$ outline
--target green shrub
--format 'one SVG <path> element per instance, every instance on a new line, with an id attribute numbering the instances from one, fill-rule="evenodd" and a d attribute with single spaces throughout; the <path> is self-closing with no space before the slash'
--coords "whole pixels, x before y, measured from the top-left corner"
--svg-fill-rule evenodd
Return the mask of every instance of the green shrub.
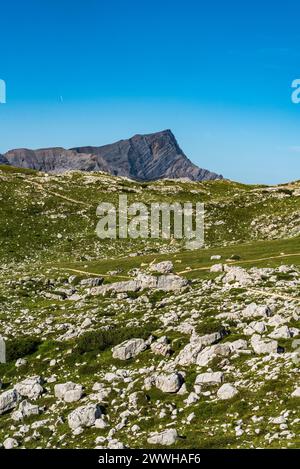
<path id="1" fill-rule="evenodd" d="M 77 349 L 80 354 L 88 352 L 99 352 L 104 350 L 109 347 L 117 345 L 126 340 L 133 338 L 138 338 L 147 339 L 152 332 L 156 329 L 157 325 L 150 323 L 145 325 L 142 327 L 119 327 L 114 329 L 103 331 L 103 330 L 87 332 L 79 337 L 77 343 Z"/>
<path id="2" fill-rule="evenodd" d="M 225 335 L 225 329 L 223 325 L 217 320 L 213 318 L 210 319 L 202 322 L 196 325 L 196 333 L 200 335 L 204 335 L 219 332 Z"/>
<path id="3" fill-rule="evenodd" d="M 23 338 L 12 339 L 6 342 L 6 359 L 9 363 L 9 361 L 13 361 L 31 354 L 35 352 L 40 344 L 40 340 L 34 337 L 21 337 Z"/>

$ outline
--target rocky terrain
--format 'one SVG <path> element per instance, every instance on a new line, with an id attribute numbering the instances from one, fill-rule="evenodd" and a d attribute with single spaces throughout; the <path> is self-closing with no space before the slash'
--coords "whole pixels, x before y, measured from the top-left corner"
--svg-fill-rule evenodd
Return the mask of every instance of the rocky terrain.
<path id="1" fill-rule="evenodd" d="M 300 417 L 299 413 L 300 391 L 299 369 L 300 345 L 300 252 L 299 248 L 300 182 L 272 187 L 243 185 L 224 180 L 200 182 L 167 180 L 143 184 L 101 173 L 72 172 L 59 175 L 49 175 L 2 166 L 0 170 L 0 333 L 6 345 L 6 363 L 0 364 L 0 444 L 6 448 L 299 448 Z M 190 251 L 185 240 L 131 240 L 101 241 L 95 235 L 97 204 L 103 200 L 116 201 L 119 193 L 126 193 L 130 201 L 204 201 L 206 211 L 205 248 Z"/>
<path id="2" fill-rule="evenodd" d="M 222 178 L 223 177 L 207 170 L 199 168 L 188 159 L 179 146 L 174 136 L 170 130 L 147 135 L 136 135 L 130 139 L 99 147 L 89 146 L 69 149 L 59 148 L 51 148 L 35 150 L 25 149 L 17 149 L 8 151 L 5 155 L 0 155 L 0 164 L 9 164 L 13 166 L 32 169 L 52 173 L 60 173 L 69 170 L 96 171 L 104 171 L 112 175 L 128 177 L 132 179 L 143 181 L 155 180 L 165 178 L 187 178 L 193 180 L 206 180 Z"/>

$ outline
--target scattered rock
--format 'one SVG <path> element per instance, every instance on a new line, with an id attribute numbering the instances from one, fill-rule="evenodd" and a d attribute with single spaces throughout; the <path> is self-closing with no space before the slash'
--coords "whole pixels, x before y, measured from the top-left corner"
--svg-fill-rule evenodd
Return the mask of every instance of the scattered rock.
<path id="1" fill-rule="evenodd" d="M 102 414 L 101 409 L 99 405 L 89 404 L 84 406 L 79 407 L 73 411 L 68 415 L 68 424 L 71 429 L 75 430 L 80 427 L 90 427 L 94 425 L 96 420 L 100 418 Z"/>
<path id="2" fill-rule="evenodd" d="M 140 339 L 134 338 L 136 339 L 131 339 L 124 342 L 112 348 L 113 356 L 113 358 L 116 358 L 122 360 L 127 360 L 136 356 L 140 353 L 146 350 L 147 346 L 146 342 L 142 339 Z"/>
<path id="3" fill-rule="evenodd" d="M 56 397 L 65 401 L 66 402 L 75 402 L 80 400 L 83 394 L 83 388 L 81 385 L 73 383 L 74 382 L 65 382 L 67 383 L 57 384 L 54 387 L 54 391 L 55 397 Z"/>
<path id="4" fill-rule="evenodd" d="M 173 270 L 173 263 L 170 261 L 164 261 L 159 263 L 150 265 L 149 269 L 150 271 L 159 273 L 164 274 L 171 273 Z"/>
<path id="5" fill-rule="evenodd" d="M 12 438 L 7 438 L 3 443 L 4 448 L 7 449 L 12 449 L 18 447 L 18 441 L 16 439 Z"/>
<path id="6" fill-rule="evenodd" d="M 161 432 L 155 432 L 151 433 L 147 440 L 148 444 L 167 446 L 173 445 L 176 441 L 178 437 L 177 431 L 174 429 L 168 429 Z"/>
<path id="7" fill-rule="evenodd" d="M 21 382 L 16 384 L 13 388 L 23 397 L 27 397 L 27 398 L 35 400 L 41 396 L 44 390 L 42 386 L 43 381 L 41 377 L 39 376 L 35 376 L 27 378 Z"/>
<path id="8" fill-rule="evenodd" d="M 219 389 L 218 388 L 217 395 L 220 399 L 225 400 L 233 398 L 237 393 L 238 395 L 238 390 L 232 385 L 228 383 L 224 383 Z"/>
<path id="9" fill-rule="evenodd" d="M 156 377 L 155 382 L 156 387 L 165 393 L 174 393 L 178 392 L 184 381 L 183 376 L 179 373 L 175 373 L 165 374 L 161 374 Z"/>
<path id="10" fill-rule="evenodd" d="M 255 353 L 260 354 L 265 354 L 276 353 L 278 349 L 278 345 L 277 341 L 270 339 L 266 338 L 262 338 L 259 334 L 254 334 L 251 338 L 251 344 Z"/>
<path id="11" fill-rule="evenodd" d="M 10 410 L 14 408 L 21 399 L 21 397 L 17 390 L 13 389 L 1 393 L 0 396 L 0 415 L 1 415 Z"/>
<path id="12" fill-rule="evenodd" d="M 206 384 L 207 385 L 221 384 L 223 382 L 224 378 L 224 373 L 222 372 L 205 372 L 207 373 L 202 373 L 198 375 L 197 376 L 195 382 L 196 385 Z"/>
<path id="13" fill-rule="evenodd" d="M 11 418 L 16 421 L 20 421 L 27 417 L 34 415 L 39 415 L 40 411 L 40 409 L 38 405 L 34 405 L 27 401 L 28 400 L 23 400 L 19 405 L 18 409 L 12 413 Z"/>

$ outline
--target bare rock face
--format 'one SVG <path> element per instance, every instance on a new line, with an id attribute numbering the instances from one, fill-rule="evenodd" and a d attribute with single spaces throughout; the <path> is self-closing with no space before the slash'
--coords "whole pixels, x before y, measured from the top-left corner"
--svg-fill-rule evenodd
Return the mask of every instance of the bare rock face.
<path id="1" fill-rule="evenodd" d="M 5 157 L 4 155 L 0 154 L 0 165 L 8 165 L 9 163 L 9 162 Z"/>
<path id="2" fill-rule="evenodd" d="M 9 165 L 51 173 L 62 173 L 69 170 L 96 171 L 102 171 L 109 172 L 109 169 L 101 158 L 96 159 L 95 155 L 81 154 L 74 150 L 68 150 L 59 147 L 57 148 L 53 148 L 33 150 L 25 149 L 17 149 L 8 151 L 3 157 L 7 160 Z"/>
<path id="3" fill-rule="evenodd" d="M 180 148 L 174 136 L 169 129 L 161 132 L 145 135 L 137 135 L 127 140 L 122 140 L 112 144 L 98 147 L 89 146 L 66 149 L 60 147 L 34 150 L 24 149 L 9 150 L 5 155 L 0 155 L 0 163 L 52 173 L 60 173 L 69 170 L 96 171 L 103 171 L 116 176 L 122 176 L 141 181 L 147 181 L 165 178 L 187 178 L 193 180 L 204 180 L 219 179 L 223 177 L 204 169 L 199 168 L 190 161 Z"/>

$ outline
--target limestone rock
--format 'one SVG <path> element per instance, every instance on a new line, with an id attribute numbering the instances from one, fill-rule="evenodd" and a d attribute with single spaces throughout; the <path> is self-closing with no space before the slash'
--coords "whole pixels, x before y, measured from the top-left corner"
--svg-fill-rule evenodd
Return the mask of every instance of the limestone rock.
<path id="1" fill-rule="evenodd" d="M 156 377 L 155 382 L 156 387 L 165 393 L 174 393 L 178 392 L 184 381 L 183 376 L 179 373 L 175 373 L 165 374 L 161 374 Z"/>
<path id="2" fill-rule="evenodd" d="M 224 373 L 222 372 L 208 372 L 197 375 L 195 382 L 195 385 L 199 385 L 204 384 L 209 385 L 220 384 L 223 382 L 224 378 Z"/>
<path id="3" fill-rule="evenodd" d="M 244 309 L 242 313 L 243 317 L 247 318 L 256 317 L 269 317 L 272 315 L 272 311 L 270 307 L 266 305 L 258 305 L 255 303 L 251 303 Z"/>
<path id="4" fill-rule="evenodd" d="M 267 338 L 263 338 L 259 335 L 258 334 L 254 334 L 251 338 L 251 344 L 254 351 L 258 354 L 265 354 L 276 353 L 278 349 L 278 344 L 276 340 L 269 339 Z"/>
<path id="5" fill-rule="evenodd" d="M 122 360 L 127 360 L 136 356 L 143 351 L 146 350 L 147 346 L 146 342 L 142 339 L 136 338 L 125 341 L 112 349 L 113 353 L 113 358 L 116 358 Z"/>
<path id="6" fill-rule="evenodd" d="M 288 326 L 284 325 L 285 326 L 278 327 L 274 329 L 272 333 L 269 334 L 269 337 L 275 339 L 285 339 L 290 338 L 297 334 L 297 328 L 295 331 L 294 328 L 289 328 Z"/>
<path id="7" fill-rule="evenodd" d="M 300 387 L 297 387 L 293 392 L 291 395 L 293 397 L 300 397 Z"/>
<path id="8" fill-rule="evenodd" d="M 22 397 L 26 397 L 34 400 L 40 397 L 44 391 L 42 385 L 43 381 L 41 377 L 39 376 L 35 376 L 27 378 L 21 382 L 16 384 L 14 388 Z"/>
<path id="9" fill-rule="evenodd" d="M 19 393 L 14 389 L 0 393 L 0 415 L 14 408 L 21 399 L 21 397 Z"/>
<path id="10" fill-rule="evenodd" d="M 238 394 L 238 390 L 232 385 L 228 383 L 225 383 L 218 389 L 217 394 L 218 397 L 223 400 L 231 399 L 233 397 L 237 394 Z"/>
<path id="11" fill-rule="evenodd" d="M 0 363 L 6 363 L 6 347 L 5 340 L 0 335 Z"/>
<path id="12" fill-rule="evenodd" d="M 5 449 L 12 449 L 18 447 L 18 441 L 16 439 L 12 438 L 8 438 L 4 440 L 3 445 Z"/>
<path id="13" fill-rule="evenodd" d="M 178 433 L 177 433 L 176 429 L 168 429 L 161 432 L 155 432 L 151 433 L 147 440 L 148 444 L 167 446 L 171 445 L 175 443 L 178 437 Z"/>
<path id="14" fill-rule="evenodd" d="M 68 415 L 68 424 L 71 429 L 75 430 L 80 427 L 90 427 L 94 425 L 96 420 L 100 418 L 102 414 L 101 410 L 99 405 L 91 404 L 79 407 L 73 411 Z"/>
<path id="15" fill-rule="evenodd" d="M 210 272 L 213 273 L 223 272 L 224 269 L 223 264 L 219 263 L 221 264 L 215 264 L 210 267 Z"/>
<path id="16" fill-rule="evenodd" d="M 156 341 L 152 343 L 150 347 L 152 352 L 158 355 L 166 356 L 170 355 L 171 351 L 171 347 L 170 344 L 169 344 L 166 336 L 163 336 Z"/>
<path id="17" fill-rule="evenodd" d="M 20 403 L 20 404 L 17 410 L 16 410 L 12 413 L 11 418 L 16 421 L 20 421 L 27 417 L 34 415 L 39 415 L 40 411 L 40 409 L 38 405 L 34 405 L 29 402 L 25 400 Z"/>
<path id="18" fill-rule="evenodd" d="M 164 274 L 171 273 L 173 270 L 173 263 L 170 261 L 164 261 L 159 263 L 150 265 L 149 269 L 150 271 L 159 273 Z"/>
<path id="19" fill-rule="evenodd" d="M 95 277 L 93 278 L 89 278 L 81 280 L 80 283 L 81 286 L 93 288 L 91 287 L 97 287 L 101 285 L 102 285 L 104 279 L 102 278 L 104 277 Z"/>
<path id="20" fill-rule="evenodd" d="M 66 402 L 75 402 L 81 399 L 81 398 L 83 394 L 83 389 L 81 385 L 73 383 L 74 382 L 65 382 L 67 383 L 57 384 L 55 385 L 54 390 L 55 397 L 56 397 L 65 401 Z"/>
<path id="21" fill-rule="evenodd" d="M 165 274 L 167 275 L 162 275 L 157 278 L 157 284 L 156 288 L 159 290 L 168 291 L 175 291 L 185 287 L 188 285 L 188 280 L 178 275 L 172 274 Z"/>

